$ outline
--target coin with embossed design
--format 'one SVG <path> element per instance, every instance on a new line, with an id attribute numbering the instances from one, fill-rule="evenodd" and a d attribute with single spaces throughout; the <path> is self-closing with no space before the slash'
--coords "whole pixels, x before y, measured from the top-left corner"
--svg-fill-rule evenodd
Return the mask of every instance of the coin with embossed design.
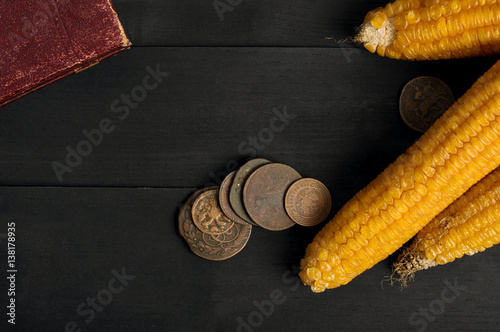
<path id="1" fill-rule="evenodd" d="M 243 191 L 243 200 L 247 211 L 250 217 L 260 226 L 266 229 L 275 231 L 284 230 L 296 224 L 287 214 L 285 208 L 285 194 L 290 185 L 297 180 L 301 178 L 300 174 L 291 167 L 283 164 L 273 163 L 261 167 L 252 173 L 246 182 Z"/>
<path id="2" fill-rule="evenodd" d="M 250 236 L 252 227 L 248 225 L 235 224 L 224 233 L 216 235 L 212 235 L 201 232 L 193 223 L 191 210 L 194 201 L 200 194 L 209 189 L 203 189 L 193 194 L 180 210 L 179 217 L 179 232 L 189 245 L 191 251 L 200 257 L 210 260 L 214 260 L 218 261 L 227 259 L 235 255 L 242 250 L 248 241 Z"/>
<path id="3" fill-rule="evenodd" d="M 254 225 L 255 223 L 248 214 L 245 208 L 243 201 L 243 189 L 246 181 L 252 172 L 262 166 L 270 163 L 270 161 L 262 158 L 257 158 L 249 161 L 240 167 L 235 176 L 229 195 L 230 203 L 232 207 L 236 214 L 246 221 Z"/>
<path id="4" fill-rule="evenodd" d="M 232 226 L 229 230 L 224 233 L 216 235 L 209 235 L 211 236 L 207 238 L 207 243 L 211 244 L 213 246 L 217 246 L 220 244 L 233 242 L 238 236 L 240 232 L 240 227 Z M 247 224 L 246 226 L 247 226 L 251 227 L 252 226 Z"/>
<path id="5" fill-rule="evenodd" d="M 411 80 L 403 89 L 400 98 L 400 114 L 404 122 L 411 128 L 420 132 L 425 132 L 455 101 L 453 94 L 447 85 L 437 78 L 427 76 L 423 76 Z"/>
<path id="6" fill-rule="evenodd" d="M 293 183 L 288 190 L 285 197 L 285 207 L 288 214 L 297 224 L 304 226 L 314 226 L 319 224 L 327 218 L 331 209 L 331 196 L 329 191 L 324 184 L 317 180 L 309 178 L 304 178 Z"/>
<path id="7" fill-rule="evenodd" d="M 189 219 L 192 220 L 191 213 L 193 201 L 202 193 L 208 190 L 213 190 L 219 188 L 216 186 L 209 186 L 211 187 L 206 187 L 196 191 L 189 196 L 189 197 L 184 204 L 180 209 L 178 217 L 178 220 L 179 232 L 182 237 L 184 237 L 184 233 L 182 230 L 182 225 L 185 219 L 186 219 L 185 214 L 188 213 L 189 215 Z"/>
<path id="8" fill-rule="evenodd" d="M 236 174 L 236 170 L 227 175 L 224 179 L 219 190 L 219 203 L 224 214 L 231 220 L 237 223 L 244 225 L 248 225 L 249 223 L 236 214 L 231 205 L 229 201 L 229 194 L 234 178 Z"/>
<path id="9" fill-rule="evenodd" d="M 212 235 L 216 235 L 224 233 L 232 227 L 234 223 L 224 214 L 219 205 L 218 196 L 219 189 L 211 189 L 200 194 L 195 200 L 192 207 L 192 216 L 194 224 L 203 232 Z"/>

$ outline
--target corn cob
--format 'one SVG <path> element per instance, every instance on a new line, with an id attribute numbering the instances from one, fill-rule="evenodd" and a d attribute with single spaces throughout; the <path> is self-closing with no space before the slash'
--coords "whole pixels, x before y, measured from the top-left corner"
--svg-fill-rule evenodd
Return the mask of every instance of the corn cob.
<path id="1" fill-rule="evenodd" d="M 451 203 L 500 164 L 500 60 L 488 71 L 413 145 L 366 187 L 356 194 L 316 236 L 313 241 L 307 248 L 305 257 L 301 262 L 300 279 L 316 293 L 345 284 L 398 249 Z"/>
<path id="2" fill-rule="evenodd" d="M 414 272 L 434 266 L 451 262 L 465 254 L 470 255 L 480 252 L 500 242 L 500 169 L 497 169 L 479 182 L 437 216 L 419 232 L 409 247 L 405 249 L 394 264 L 394 272 L 399 275 L 399 280 L 405 285 L 408 278 L 413 278 Z"/>
<path id="3" fill-rule="evenodd" d="M 424 60 L 459 58 L 490 55 L 500 53 L 500 4 L 495 0 L 398 0 L 393 3 L 389 3 L 384 8 L 380 7 L 368 13 L 355 40 L 363 43 L 366 49 L 373 53 L 376 52 L 381 56 L 398 59 Z"/>

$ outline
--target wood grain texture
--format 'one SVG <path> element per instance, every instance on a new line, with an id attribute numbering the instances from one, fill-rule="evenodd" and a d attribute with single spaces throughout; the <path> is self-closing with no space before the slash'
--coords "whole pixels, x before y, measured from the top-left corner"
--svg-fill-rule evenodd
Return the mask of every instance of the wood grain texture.
<path id="1" fill-rule="evenodd" d="M 301 175 L 321 180 L 331 191 L 333 200 L 332 215 L 420 136 L 407 127 L 398 115 L 398 96 L 405 83 L 418 76 L 429 75 L 447 82 L 457 98 L 496 61 L 497 57 L 436 62 L 408 62 L 387 60 L 347 44 L 336 45 L 323 37 L 343 38 L 351 34 L 367 12 L 387 1 L 307 1 L 303 0 L 243 1 L 220 20 L 211 1 L 115 0 L 114 5 L 134 48 L 115 57 L 36 92 L 0 109 L 0 267 L 7 261 L 5 236 L 8 222 L 16 222 L 18 272 L 17 289 L 17 326 L 12 329 L 1 312 L 0 331 L 64 331 L 67 322 L 73 322 L 84 331 L 457 331 L 497 331 L 500 320 L 498 272 L 500 268 L 500 247 L 494 247 L 483 253 L 417 274 L 415 283 L 403 291 L 383 281 L 390 275 L 390 257 L 345 286 L 322 294 L 314 294 L 305 286 L 298 287 L 293 266 L 299 264 L 305 249 L 321 226 L 310 228 L 295 226 L 281 233 L 255 229 L 245 249 L 230 260 L 219 262 L 206 261 L 192 254 L 175 229 L 178 207 L 194 190 L 218 179 L 251 156 L 250 141 L 254 137 L 265 141 L 256 155 L 294 167 Z M 91 131 L 100 126 L 109 131 L 60 182 L 51 163 L 66 163 L 67 147 L 75 149 L 87 139 L 82 131 Z M 135 278 L 90 320 L 88 306 L 77 311 L 81 303 L 101 292 L 122 268 Z M 281 294 L 282 303 L 260 321 L 257 306 L 268 301 L 272 294 Z M 452 301 L 440 307 L 442 292 L 451 297 L 446 280 L 466 288 Z M 6 268 L 0 268 L 0 298 L 4 309 L 7 298 Z M 285 109 L 294 116 L 281 130 L 276 115 Z M 126 107 L 125 97 L 133 92 L 140 99 L 144 91 L 147 97 Z M 239 329 L 240 319 L 248 322 L 249 315 L 255 325 Z M 426 319 L 420 310 L 440 312 Z M 150 74 L 158 69 L 166 75 Z"/>
<path id="2" fill-rule="evenodd" d="M 74 321 L 84 331 L 238 331 L 238 316 L 246 320 L 256 309 L 254 301 L 260 303 L 270 299 L 270 294 L 277 291 L 282 301 L 255 331 L 304 331 L 313 328 L 318 331 L 363 331 L 416 331 L 421 325 L 414 322 L 422 319 L 421 315 L 410 321 L 412 314 L 430 306 L 438 308 L 446 280 L 465 288 L 452 302 L 446 303 L 443 311 L 428 326 L 428 331 L 445 331 L 452 326 L 454 331 L 494 330 L 500 322 L 497 297 L 500 287 L 494 280 L 500 266 L 500 247 L 494 247 L 476 256 L 463 258 L 454 263 L 418 273 L 415 282 L 403 291 L 382 281 L 391 274 L 388 258 L 344 287 L 318 295 L 303 286 L 297 287 L 296 275 L 289 271 L 301 258 L 306 246 L 320 227 L 308 228 L 296 226 L 283 232 L 272 232 L 255 228 L 247 245 L 236 257 L 222 262 L 205 261 L 191 253 L 176 231 L 177 204 L 188 197 L 190 189 L 141 189 L 0 187 L 0 215 L 4 232 L 6 220 L 17 224 L 17 258 L 20 265 L 17 283 L 19 291 L 17 295 L 19 312 L 17 330 L 62 331 L 67 322 Z M 89 297 L 95 297 L 103 289 L 107 289 L 113 270 L 121 271 L 134 277 L 88 324 L 89 314 L 78 314 L 75 309 Z M 5 289 L 5 269 L 1 270 L 0 288 Z M 449 298 L 454 295 L 450 290 L 444 294 Z"/>
<path id="3" fill-rule="evenodd" d="M 249 1 L 221 0 L 224 4 L 241 4 L 229 6 L 234 9 L 222 13 L 223 21 L 214 7 L 214 0 L 194 0 L 176 1 L 154 0 L 141 1 L 137 0 L 115 0 L 113 3 L 130 39 L 135 46 L 264 46 L 311 47 L 326 46 L 337 47 L 333 41 L 324 38 L 333 37 L 340 40 L 352 35 L 357 27 L 362 23 L 366 12 L 386 3 L 382 1 L 367 0 L 369 1 L 287 0 L 268 1 L 260 0 Z"/>
<path id="4" fill-rule="evenodd" d="M 402 122 L 398 110 L 399 91 L 405 83 L 417 76 L 432 74 L 449 84 L 456 95 L 460 96 L 495 59 L 490 58 L 443 62 L 419 63 L 393 61 L 375 56 L 367 52 L 347 54 L 341 49 L 235 48 L 141 48 L 134 49 L 44 89 L 2 109 L 0 113 L 0 148 L 4 157 L 0 161 L 0 183 L 11 185 L 164 187 L 198 187 L 212 180 L 210 172 L 217 173 L 224 170 L 231 159 L 241 163 L 251 155 L 249 138 L 262 136 L 264 140 L 258 153 L 262 157 L 291 165 L 303 175 L 316 177 L 338 192 L 347 190 L 349 195 L 361 188 L 409 146 L 418 136 Z M 55 161 L 66 165 L 67 147 L 76 150 L 79 142 L 87 139 L 81 131 L 97 129 L 101 120 L 109 118 L 115 131 L 103 135 L 102 143 L 94 148 L 71 172 L 63 173 L 61 183 L 51 165 Z M 130 108 L 126 119 L 123 112 L 112 113 L 112 106 L 124 107 L 121 97 L 142 85 L 148 67 L 171 73 L 156 89 L 148 92 L 145 100 Z M 263 131 L 270 127 L 274 107 L 281 111 L 285 108 L 296 117 L 270 139 Z M 458 65 L 464 68 L 457 81 L 455 69 Z"/>

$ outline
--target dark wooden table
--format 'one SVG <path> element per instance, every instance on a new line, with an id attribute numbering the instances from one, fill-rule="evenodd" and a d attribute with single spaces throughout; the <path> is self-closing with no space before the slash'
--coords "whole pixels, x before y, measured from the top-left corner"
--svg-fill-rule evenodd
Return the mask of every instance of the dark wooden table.
<path id="1" fill-rule="evenodd" d="M 134 46 L 128 51 L 12 103 L 0 110 L 0 285 L 2 304 L 1 331 L 186 331 L 497 331 L 500 323 L 500 247 L 416 274 L 416 281 L 404 290 L 387 282 L 392 256 L 341 288 L 317 294 L 297 282 L 296 269 L 306 247 L 321 226 L 310 228 L 296 226 L 282 233 L 255 229 L 244 251 L 224 262 L 205 261 L 191 253 L 176 230 L 178 208 L 194 189 L 221 178 L 228 167 L 245 162 L 254 154 L 248 142 L 268 128 L 276 110 L 292 115 L 284 129 L 263 140 L 255 155 L 291 165 L 304 176 L 316 178 L 325 183 L 333 195 L 333 214 L 420 136 L 399 119 L 398 98 L 403 85 L 416 76 L 432 75 L 448 83 L 457 98 L 498 59 L 486 58 L 432 62 L 406 62 L 383 59 L 349 43 L 336 44 L 324 37 L 344 38 L 352 34 L 368 10 L 383 5 L 386 1 L 219 0 L 219 16 L 213 1 L 115 0 L 116 9 Z M 16 326 L 7 323 L 7 224 L 16 223 Z M 80 149 L 86 155 L 78 157 L 67 151 Z M 94 144 L 82 143 L 93 133 Z"/>

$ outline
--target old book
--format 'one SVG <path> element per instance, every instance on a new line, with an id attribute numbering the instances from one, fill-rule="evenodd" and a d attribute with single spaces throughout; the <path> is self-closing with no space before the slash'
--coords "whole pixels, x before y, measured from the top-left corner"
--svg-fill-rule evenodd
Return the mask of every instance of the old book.
<path id="1" fill-rule="evenodd" d="M 0 21 L 2 25 L 0 33 L 0 107 L 33 91 L 71 74 L 82 70 L 97 63 L 102 60 L 130 47 L 130 43 L 123 29 L 116 13 L 109 0 L 19 0 L 14 1 L 0 0 Z"/>

